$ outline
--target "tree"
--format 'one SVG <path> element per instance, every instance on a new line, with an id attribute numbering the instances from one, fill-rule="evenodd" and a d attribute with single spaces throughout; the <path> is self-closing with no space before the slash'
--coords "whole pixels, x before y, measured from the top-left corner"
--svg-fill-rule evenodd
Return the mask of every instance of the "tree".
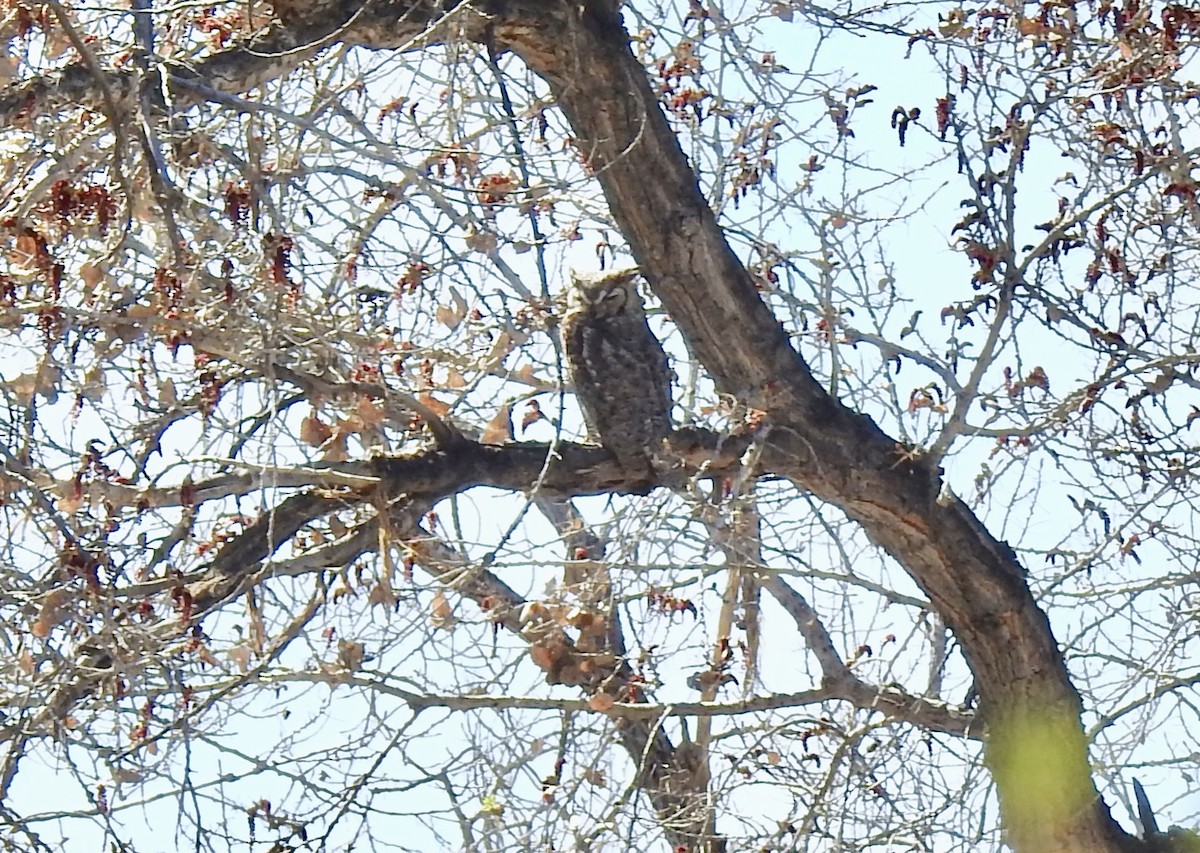
<path id="1" fill-rule="evenodd" d="M 162 824 L 178 819 L 174 847 L 306 849 L 855 849 L 1109 851 L 1188 849 L 1182 829 L 1129 831 L 1131 766 L 1177 822 L 1197 822 L 1178 793 L 1192 783 L 1197 548 L 1194 543 L 1197 292 L 1188 275 L 1200 236 L 1194 84 L 1186 81 L 1200 14 L 1176 4 L 820 7 L 805 3 L 663 5 L 514 0 L 71 7 L 14 0 L 5 16 L 3 349 L 4 700 L 0 794 L 12 849 L 62 849 L 100 835 L 113 849 L 160 850 Z M 638 268 L 676 374 L 676 422 L 655 481 L 633 480 L 583 430 L 556 334 L 568 269 Z"/>

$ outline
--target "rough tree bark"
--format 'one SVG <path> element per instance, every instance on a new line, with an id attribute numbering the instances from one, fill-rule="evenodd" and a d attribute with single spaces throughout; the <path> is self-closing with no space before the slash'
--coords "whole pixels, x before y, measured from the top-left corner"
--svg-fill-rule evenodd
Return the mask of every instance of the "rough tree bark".
<path id="1" fill-rule="evenodd" d="M 823 391 L 755 291 L 749 275 L 724 238 L 618 20 L 597 9 L 583 15 L 575 4 L 561 4 L 535 12 L 544 25 L 529 29 L 527 11 L 495 25 L 502 37 L 512 19 L 511 47 L 549 82 L 649 283 L 719 388 L 766 412 L 772 425 L 771 466 L 845 511 L 910 572 L 957 635 L 977 678 L 987 727 L 987 756 L 997 781 L 1010 843 L 1019 851 L 1097 851 L 1121 849 L 1125 837 L 1100 800 L 1090 774 L 1080 716 L 1082 707 L 1046 618 L 1034 601 L 1015 553 L 986 530 L 958 498 L 941 495 L 940 472 L 893 441 L 866 418 L 847 409 Z"/>

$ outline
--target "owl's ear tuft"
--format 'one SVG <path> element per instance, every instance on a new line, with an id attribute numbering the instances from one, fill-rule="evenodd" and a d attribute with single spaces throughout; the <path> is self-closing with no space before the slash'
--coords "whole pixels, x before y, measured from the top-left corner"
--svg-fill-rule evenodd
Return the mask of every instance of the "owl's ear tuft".
<path id="1" fill-rule="evenodd" d="M 572 282 L 576 287 L 591 288 L 632 282 L 637 278 L 640 272 L 637 267 L 631 267 L 611 271 L 583 272 L 573 269 L 569 270 Z"/>

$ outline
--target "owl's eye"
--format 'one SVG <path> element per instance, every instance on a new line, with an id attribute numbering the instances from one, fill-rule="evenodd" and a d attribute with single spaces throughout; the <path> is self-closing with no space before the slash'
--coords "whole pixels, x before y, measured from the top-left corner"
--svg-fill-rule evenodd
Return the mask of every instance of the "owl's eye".
<path id="1" fill-rule="evenodd" d="M 617 290 L 613 290 L 606 293 L 604 299 L 611 301 L 622 299 L 624 295 L 621 291 Z"/>

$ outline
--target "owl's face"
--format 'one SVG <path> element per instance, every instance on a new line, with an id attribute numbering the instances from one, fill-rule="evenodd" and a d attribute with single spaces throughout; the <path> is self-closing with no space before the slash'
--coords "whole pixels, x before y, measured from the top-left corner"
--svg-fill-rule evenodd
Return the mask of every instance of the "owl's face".
<path id="1" fill-rule="evenodd" d="M 641 300 L 636 290 L 635 283 L 637 274 L 636 270 L 624 270 L 599 277 L 591 278 L 574 274 L 568 301 L 568 309 L 573 311 L 584 310 L 592 317 L 601 318 L 613 318 L 626 314 L 638 312 L 641 308 Z"/>

